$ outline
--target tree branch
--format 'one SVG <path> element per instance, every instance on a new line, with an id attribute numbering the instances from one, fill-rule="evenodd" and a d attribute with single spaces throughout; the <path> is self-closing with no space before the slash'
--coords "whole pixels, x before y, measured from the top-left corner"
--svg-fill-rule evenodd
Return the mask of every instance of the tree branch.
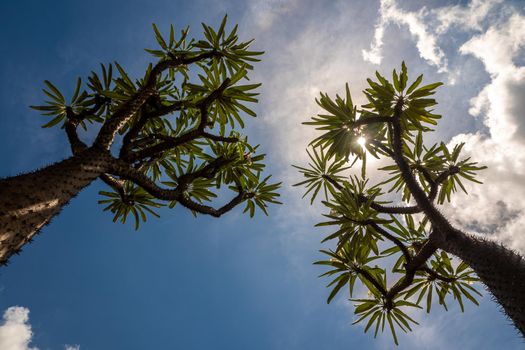
<path id="1" fill-rule="evenodd" d="M 460 168 L 456 166 L 453 166 L 439 174 L 433 182 L 430 193 L 428 199 L 432 202 L 434 201 L 437 195 L 439 187 L 448 177 L 456 174 L 460 172 Z"/>
<path id="2" fill-rule="evenodd" d="M 403 146 L 402 133 L 403 133 L 400 119 L 402 115 L 402 109 L 404 101 L 400 97 L 394 109 L 394 114 L 392 126 L 392 141 L 394 153 L 393 154 L 393 158 L 400 170 L 402 178 L 413 196 L 418 206 L 427 216 L 435 229 L 436 229 L 440 232 L 449 232 L 452 228 L 448 222 L 440 212 L 436 209 L 416 180 L 406 160 L 403 155 Z"/>
<path id="3" fill-rule="evenodd" d="M 100 179 L 105 183 L 116 191 L 121 197 L 121 198 L 125 198 L 126 194 L 124 190 L 124 181 L 116 178 L 106 173 L 100 176 Z"/>
<path id="4" fill-rule="evenodd" d="M 430 275 L 433 279 L 437 279 L 442 281 L 445 282 L 449 283 L 453 282 L 457 280 L 457 278 L 453 277 L 449 277 L 443 276 L 437 272 L 433 270 L 429 267 L 427 266 L 423 266 L 425 267 L 420 268 L 420 270 L 425 272 Z"/>
<path id="5" fill-rule="evenodd" d="M 213 178 L 217 174 L 221 167 L 233 162 L 234 159 L 227 158 L 220 156 L 207 164 L 199 170 L 179 176 L 177 180 L 178 184 L 185 186 L 190 183 L 195 179 L 200 177 L 207 178 Z"/>
<path id="6" fill-rule="evenodd" d="M 253 193 L 245 192 L 242 187 L 238 187 L 239 193 L 232 200 L 223 206 L 218 209 L 212 208 L 214 207 L 204 205 L 191 200 L 188 196 L 184 195 L 181 196 L 178 201 L 180 203 L 187 208 L 202 214 L 210 215 L 215 217 L 219 217 L 229 211 L 242 202 L 246 199 L 253 197 Z"/>
<path id="7" fill-rule="evenodd" d="M 77 128 L 79 121 L 68 119 L 65 123 L 65 129 L 66 133 L 73 155 L 78 154 L 87 149 L 87 145 L 83 142 L 80 139 L 77 132 Z"/>
<path id="8" fill-rule="evenodd" d="M 109 149 L 114 140 L 116 133 L 124 126 L 126 122 L 136 114 L 142 106 L 156 91 L 156 82 L 158 77 L 164 70 L 193 63 L 221 55 L 219 52 L 212 51 L 189 57 L 174 57 L 171 59 L 161 61 L 156 64 L 151 71 L 145 83 L 130 99 L 123 103 L 111 117 L 104 123 L 97 136 L 94 145 L 103 149 Z"/>
<path id="9" fill-rule="evenodd" d="M 131 181 L 141 187 L 154 197 L 158 199 L 167 201 L 178 200 L 181 193 L 181 189 L 178 185 L 175 189 L 168 189 L 160 187 L 152 180 L 140 171 L 133 168 L 125 162 L 121 160 L 115 159 L 110 170 L 111 175 L 116 175 L 123 179 Z"/>
<path id="10" fill-rule="evenodd" d="M 428 182 L 431 187 L 435 185 L 435 182 L 431 175 L 425 167 L 420 164 L 416 164 L 416 170 L 417 170 L 424 175 L 423 176 L 427 182 Z"/>
<path id="11" fill-rule="evenodd" d="M 426 261 L 432 256 L 437 249 L 437 246 L 428 239 L 415 256 L 411 255 L 407 247 L 397 238 L 382 228 L 375 222 L 373 220 L 357 221 L 347 218 L 348 219 L 362 225 L 368 225 L 374 229 L 379 234 L 392 242 L 399 247 L 406 260 L 405 267 L 406 274 L 389 290 L 385 292 L 370 275 L 365 276 L 390 302 L 396 295 L 404 290 L 411 285 L 417 271 L 425 271 L 431 278 L 440 280 L 449 283 L 455 281 L 456 277 L 451 277 L 443 276 L 426 265 Z M 366 272 L 365 270 L 361 270 L 360 273 Z"/>
<path id="12" fill-rule="evenodd" d="M 414 257 L 405 265 L 406 273 L 396 284 L 389 289 L 386 295 L 386 298 L 391 301 L 397 294 L 401 292 L 405 289 L 412 284 L 415 274 L 420 267 L 424 265 L 428 259 L 432 256 L 437 249 L 437 247 L 432 240 L 428 239 L 425 243 Z"/>
<path id="13" fill-rule="evenodd" d="M 353 269 L 362 276 L 374 286 L 382 295 L 386 297 L 387 293 L 387 290 L 386 290 L 378 283 L 376 279 L 372 277 L 368 271 L 357 266 L 354 266 Z"/>
<path id="14" fill-rule="evenodd" d="M 200 120 L 196 127 L 176 137 L 171 137 L 162 142 L 148 148 L 129 154 L 126 159 L 132 162 L 138 160 L 148 157 L 153 157 L 160 153 L 196 139 L 200 137 L 205 137 L 216 140 L 223 137 L 209 134 L 205 132 L 205 128 L 208 123 L 208 107 L 215 99 L 219 98 L 227 87 L 231 79 L 226 78 L 217 89 L 212 92 L 206 97 L 195 104 L 200 110 Z M 226 142 L 237 142 L 232 138 L 228 138 Z"/>
<path id="15" fill-rule="evenodd" d="M 371 208 L 381 213 L 388 214 L 412 214 L 421 212 L 421 209 L 417 206 L 410 206 L 406 207 L 398 206 L 384 206 L 376 202 L 372 201 L 370 205 Z M 343 191 L 344 187 L 342 186 L 334 179 L 331 176 L 323 174 L 322 177 L 336 187 L 339 191 Z M 368 197 L 361 194 L 357 194 L 361 202 L 366 202 L 370 199 Z"/>
<path id="16" fill-rule="evenodd" d="M 371 221 L 367 223 L 382 236 L 392 241 L 395 245 L 399 247 L 407 262 L 406 268 L 408 268 L 408 264 L 411 263 L 413 258 L 410 253 L 408 249 L 399 239 L 392 235 L 382 228 L 376 223 L 370 220 Z M 416 268 L 416 270 L 420 270 L 425 272 L 430 275 L 434 279 L 438 279 L 445 282 L 452 282 L 456 280 L 456 278 L 443 276 L 426 265 L 426 260 L 421 266 Z M 417 259 L 423 259 L 417 256 L 416 256 Z"/>
<path id="17" fill-rule="evenodd" d="M 408 249 L 399 239 L 388 232 L 381 227 L 375 222 L 372 220 L 367 220 L 366 224 L 370 226 L 378 233 L 382 236 L 393 242 L 395 245 L 399 247 L 407 262 L 409 262 L 413 259 Z"/>
<path id="18" fill-rule="evenodd" d="M 185 192 L 187 188 L 192 181 L 199 177 L 208 178 L 213 178 L 223 166 L 228 164 L 233 161 L 227 158 L 219 157 L 209 163 L 200 169 L 180 176 L 176 179 L 177 185 L 174 189 L 168 189 L 160 187 L 152 180 L 141 172 L 128 165 L 125 161 L 115 158 L 110 171 L 113 175 L 116 175 L 123 179 L 131 181 L 141 187 L 154 197 L 161 200 L 172 201 L 176 201 L 187 208 L 200 213 L 218 217 L 229 211 L 244 200 L 253 196 L 253 194 L 245 191 L 241 186 L 238 186 L 238 195 L 234 197 L 231 201 L 218 209 L 193 201 Z"/>
<path id="19" fill-rule="evenodd" d="M 203 132 L 201 136 L 203 137 L 214 141 L 232 143 L 237 142 L 240 140 L 236 137 L 226 137 L 218 135 L 211 134 L 206 132 Z"/>
<path id="20" fill-rule="evenodd" d="M 392 235 L 385 230 L 372 220 L 366 220 L 361 223 L 371 226 L 378 233 L 392 242 L 399 247 L 407 262 L 405 266 L 408 273 L 408 269 L 413 259 L 424 259 L 418 254 L 428 254 L 426 253 L 422 253 L 422 249 L 414 258 L 410 253 L 407 247 L 396 237 Z M 435 279 L 438 279 L 445 282 L 452 282 L 456 280 L 456 278 L 443 276 L 426 265 L 426 261 L 418 267 L 412 267 L 418 270 L 420 270 L 425 272 Z M 426 259 L 430 258 L 431 255 Z M 417 265 L 418 263 L 414 263 Z"/>
<path id="21" fill-rule="evenodd" d="M 133 144 L 133 140 L 136 138 L 147 123 L 147 122 L 153 118 L 159 117 L 196 105 L 190 101 L 184 100 L 174 102 L 167 106 L 163 105 L 158 106 L 153 110 L 148 112 L 142 111 L 139 119 L 130 129 L 125 135 L 123 139 L 123 143 L 120 152 L 119 157 L 123 159 L 128 159 L 130 151 Z"/>
<path id="22" fill-rule="evenodd" d="M 80 123 L 89 115 L 93 115 L 103 106 L 105 101 L 102 97 L 97 94 L 95 97 L 95 105 L 89 109 L 84 109 L 81 113 L 76 114 L 71 107 L 66 107 L 66 117 L 67 119 L 64 125 L 65 131 L 68 138 L 73 155 L 78 154 L 86 149 L 87 145 L 82 141 L 80 139 L 77 132 L 77 128 Z"/>

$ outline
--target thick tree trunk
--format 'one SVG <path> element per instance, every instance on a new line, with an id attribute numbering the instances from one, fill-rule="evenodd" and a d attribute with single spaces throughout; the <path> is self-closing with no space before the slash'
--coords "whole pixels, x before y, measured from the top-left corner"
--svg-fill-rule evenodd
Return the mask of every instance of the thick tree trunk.
<path id="1" fill-rule="evenodd" d="M 12 254 L 19 252 L 23 245 L 31 240 L 35 234 L 55 216 L 60 212 L 61 208 L 65 205 L 84 188 L 107 170 L 112 159 L 108 152 L 90 148 L 77 155 L 34 172 L 0 180 L 0 264 L 5 264 Z"/>
<path id="2" fill-rule="evenodd" d="M 457 230 L 452 230 L 447 236 L 445 240 L 441 242 L 440 248 L 460 258 L 468 264 L 476 273 L 502 307 L 504 311 L 523 335 L 525 336 L 525 259 L 515 252 L 497 243 L 472 236 Z"/>

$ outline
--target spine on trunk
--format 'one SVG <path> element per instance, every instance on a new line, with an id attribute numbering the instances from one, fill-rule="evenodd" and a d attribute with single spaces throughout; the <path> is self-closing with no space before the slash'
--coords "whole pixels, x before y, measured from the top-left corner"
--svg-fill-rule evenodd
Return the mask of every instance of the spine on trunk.
<path id="1" fill-rule="evenodd" d="M 87 149 L 82 153 L 33 172 L 0 180 L 0 238 L 0 264 L 5 264 L 11 255 L 19 252 L 23 245 L 31 240 L 35 234 L 55 216 L 61 209 L 65 205 L 85 187 L 107 170 L 110 163 L 111 157 L 108 153 L 93 149 Z"/>
<path id="2" fill-rule="evenodd" d="M 442 248 L 446 251 L 457 256 L 470 265 L 495 298 L 518 329 L 525 335 L 525 259 L 515 252 L 495 242 L 475 237 L 456 230 L 449 235 L 444 243 Z"/>

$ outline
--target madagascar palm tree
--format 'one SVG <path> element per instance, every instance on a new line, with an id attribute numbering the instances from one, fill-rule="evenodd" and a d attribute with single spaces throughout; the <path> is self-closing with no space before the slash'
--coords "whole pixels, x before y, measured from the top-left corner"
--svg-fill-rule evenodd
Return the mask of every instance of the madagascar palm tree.
<path id="1" fill-rule="evenodd" d="M 104 197 L 100 202 L 114 214 L 114 221 L 125 222 L 130 213 L 135 221 L 135 228 L 150 215 L 158 216 L 154 209 L 166 205 L 172 208 L 178 203 L 192 212 L 219 217 L 243 202 L 252 217 L 257 206 L 267 215 L 267 203 L 276 203 L 278 184 L 269 184 L 268 177 L 262 178 L 264 154 L 256 154 L 257 146 L 253 146 L 238 131 L 244 126 L 243 114 L 255 117 L 255 113 L 245 104 L 257 102 L 255 89 L 261 84 L 247 83 L 247 74 L 262 52 L 248 51 L 251 41 L 239 42 L 236 25 L 230 32 L 226 32 L 226 16 L 216 31 L 203 23 L 204 38 L 200 40 L 189 39 L 187 27 L 177 38 L 172 25 L 168 37 L 164 38 L 154 24 L 153 29 L 160 48 L 147 51 L 155 57 L 157 63 L 148 65 L 143 78 L 132 80 L 119 64 L 101 65 L 101 73 L 92 72 L 85 85 L 78 79 L 69 104 L 60 90 L 47 80 L 44 91 L 48 98 L 44 105 L 32 107 L 52 118 L 43 127 L 59 126 L 65 131 L 71 147 L 72 157 L 33 172 L 0 180 L 0 264 L 4 264 L 27 243 L 77 194 L 96 179 L 101 179 L 109 186 L 109 190 L 100 192 Z M 214 207 L 210 202 L 217 196 L 212 189 L 223 186 L 232 192 L 232 198 L 220 207 Z M 80 127 L 86 128 L 89 124 L 101 127 L 91 143 L 81 139 L 76 130 Z M 118 77 L 113 77 L 113 66 L 118 70 Z"/>
<path id="2" fill-rule="evenodd" d="M 405 312 L 407 308 L 419 308 L 426 303 L 426 312 L 430 311 L 433 299 L 445 308 L 451 298 L 457 301 L 463 311 L 463 299 L 476 303 L 475 295 L 480 293 L 471 285 L 479 279 L 488 289 L 520 332 L 525 335 L 525 259 L 517 253 L 497 243 L 466 233 L 451 225 L 436 207 L 450 200 L 452 194 L 460 189 L 466 191 L 462 181 L 477 181 L 474 177 L 476 172 L 485 168 L 461 157 L 462 143 L 450 149 L 443 143 L 429 146 L 424 144 L 423 137 L 441 116 L 431 113 L 436 101 L 431 97 L 441 82 L 420 87 L 422 74 L 408 87 L 407 69 L 403 62 L 400 75 L 394 70 L 392 83 L 377 73 L 377 83 L 368 78 L 370 87 L 363 92 L 370 103 L 359 107 L 353 105 L 347 84 L 345 99 L 338 96 L 334 100 L 324 93 L 317 102 L 324 111 L 305 124 L 314 126 L 324 133 L 311 142 L 310 164 L 308 168 L 298 167 L 306 179 L 297 185 L 305 185 L 314 200 L 321 189 L 325 192 L 324 204 L 329 212 L 324 215 L 328 219 L 317 226 L 335 226 L 336 230 L 324 239 L 337 241 L 335 249 L 323 251 L 330 259 L 317 262 L 332 269 L 323 275 L 335 277 L 328 286 L 333 287 L 328 299 L 328 303 L 343 287 L 348 286 L 351 298 L 356 280 L 369 289 L 369 298 L 354 299 L 357 322 L 366 321 L 365 332 L 374 327 L 375 335 L 388 324 L 397 345 L 396 328 L 405 331 L 411 330 L 411 323 L 418 323 Z M 373 186 L 369 185 L 366 174 L 366 156 L 392 159 L 393 164 L 379 169 L 388 173 L 386 180 Z M 350 157 L 355 157 L 351 166 L 361 165 L 361 176 L 342 176 Z M 399 193 L 403 206 L 391 206 L 384 196 L 385 191 Z M 387 274 L 387 263 L 391 263 L 391 269 Z M 397 278 L 397 282 L 387 283 L 392 278 Z M 383 268 L 377 265 L 380 261 L 384 261 Z"/>

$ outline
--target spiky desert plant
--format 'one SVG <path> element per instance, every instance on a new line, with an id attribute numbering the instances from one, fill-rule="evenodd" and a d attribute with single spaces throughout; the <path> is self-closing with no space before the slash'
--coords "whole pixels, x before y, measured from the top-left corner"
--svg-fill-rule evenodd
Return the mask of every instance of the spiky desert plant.
<path id="1" fill-rule="evenodd" d="M 374 329 L 375 335 L 387 325 L 397 345 L 396 328 L 407 332 L 417 322 L 407 313 L 407 309 L 421 308 L 423 303 L 429 313 L 434 300 L 446 309 L 451 299 L 455 300 L 463 311 L 465 299 L 477 304 L 475 296 L 480 294 L 472 284 L 478 281 L 482 282 L 522 334 L 525 334 L 525 260 L 519 254 L 496 243 L 466 233 L 451 225 L 436 207 L 450 200 L 452 195 L 460 189 L 466 192 L 463 181 L 480 182 L 475 179 L 476 172 L 485 168 L 462 156 L 462 143 L 451 148 L 443 144 L 425 145 L 424 136 L 441 116 L 431 113 L 436 102 L 432 97 L 441 82 L 419 87 L 423 79 L 422 74 L 409 86 L 406 66 L 403 62 L 400 74 L 393 72 L 393 83 L 376 72 L 377 81 L 368 80 L 369 86 L 364 92 L 369 103 L 359 107 L 353 105 L 348 85 L 345 98 L 338 96 L 334 99 L 323 93 L 317 103 L 325 111 L 306 123 L 324 132 L 311 142 L 310 167 L 298 167 L 306 179 L 297 185 L 305 185 L 313 200 L 324 189 L 327 220 L 317 225 L 337 228 L 322 241 L 334 240 L 336 244 L 333 250 L 321 250 L 329 258 L 316 263 L 332 268 L 321 276 L 333 277 L 328 303 L 345 287 L 349 289 L 350 298 L 354 296 L 354 286 L 358 280 L 368 291 L 368 298 L 353 299 L 358 322 L 366 322 L 364 330 Z M 370 186 L 365 170 L 367 156 L 390 159 L 394 163 L 379 169 L 386 173 L 384 182 Z M 361 166 L 361 175 L 344 176 L 344 171 L 353 166 Z M 392 198 L 403 205 L 391 206 Z M 391 197 L 398 193 L 397 199 Z"/>
<path id="2" fill-rule="evenodd" d="M 253 146 L 239 131 L 244 125 L 244 115 L 255 117 L 256 113 L 247 105 L 257 102 L 255 90 L 261 85 L 248 82 L 248 73 L 262 52 L 248 50 L 252 41 L 239 41 L 236 25 L 231 31 L 226 31 L 226 16 L 217 30 L 203 23 L 204 36 L 201 40 L 189 39 L 189 27 L 176 36 L 173 25 L 165 38 L 153 24 L 156 41 L 160 48 L 145 50 L 155 57 L 156 63 L 148 65 L 142 78 L 133 80 L 118 63 L 102 65 L 100 73 L 92 72 L 85 84 L 79 77 L 68 102 L 61 91 L 49 81 L 45 81 L 46 87 L 43 91 L 48 99 L 44 105 L 32 107 L 52 119 L 42 127 L 60 126 L 67 135 L 73 155 L 67 159 L 33 172 L 0 180 L 0 264 L 4 264 L 28 242 L 77 194 L 96 179 L 102 179 L 110 189 L 99 193 L 105 197 L 100 202 L 115 215 L 113 220 L 124 222 L 131 214 L 136 227 L 150 215 L 158 216 L 154 209 L 167 205 L 172 208 L 178 203 L 192 212 L 219 217 L 243 202 L 252 217 L 256 208 L 260 208 L 266 215 L 268 203 L 277 203 L 279 183 L 269 183 L 269 177 L 262 177 L 264 154 L 256 154 L 257 146 Z M 90 143 L 80 138 L 76 129 L 100 126 L 96 137 Z M 234 194 L 227 203 L 217 208 L 211 205 L 219 188 L 222 197 L 229 190 Z"/>

